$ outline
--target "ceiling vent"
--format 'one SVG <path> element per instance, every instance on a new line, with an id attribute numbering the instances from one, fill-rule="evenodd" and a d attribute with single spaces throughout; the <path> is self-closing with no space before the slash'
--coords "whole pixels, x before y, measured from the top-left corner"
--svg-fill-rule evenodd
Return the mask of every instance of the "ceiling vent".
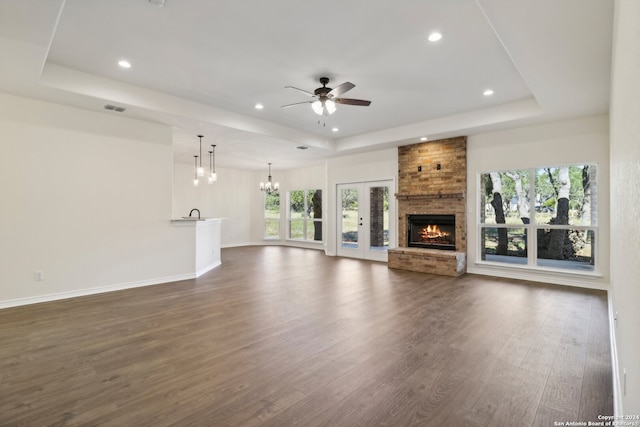
<path id="1" fill-rule="evenodd" d="M 148 0 L 151 4 L 157 7 L 162 7 L 164 6 L 165 0 Z"/>
<path id="2" fill-rule="evenodd" d="M 105 106 L 104 104 L 104 109 L 119 112 L 124 112 L 126 109 L 123 107 L 115 106 L 110 104 L 106 104 Z"/>

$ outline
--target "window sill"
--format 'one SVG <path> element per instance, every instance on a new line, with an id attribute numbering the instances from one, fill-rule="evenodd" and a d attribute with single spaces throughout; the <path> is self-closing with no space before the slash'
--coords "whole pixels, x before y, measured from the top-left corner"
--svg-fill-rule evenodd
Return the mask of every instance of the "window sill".
<path id="1" fill-rule="evenodd" d="M 477 261 L 473 264 L 480 268 L 488 267 L 486 268 L 498 269 L 506 271 L 511 271 L 518 270 L 523 272 L 532 273 L 561 275 L 567 277 L 574 277 L 594 279 L 599 279 L 604 276 L 596 270 L 592 271 L 586 271 L 545 267 L 535 267 L 527 265 L 508 264 L 504 263 L 481 261 Z"/>
<path id="2" fill-rule="evenodd" d="M 291 238 L 285 240 L 288 242 L 297 243 L 302 243 L 306 244 L 317 245 L 322 246 L 324 242 L 322 241 L 309 240 L 295 239 L 289 239 Z"/>

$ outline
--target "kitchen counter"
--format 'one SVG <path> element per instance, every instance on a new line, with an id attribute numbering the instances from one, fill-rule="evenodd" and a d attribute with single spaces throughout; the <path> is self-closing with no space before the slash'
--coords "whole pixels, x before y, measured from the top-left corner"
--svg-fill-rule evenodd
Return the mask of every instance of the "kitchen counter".
<path id="1" fill-rule="evenodd" d="M 185 217 L 184 217 L 176 219 L 172 219 L 171 222 L 219 222 L 225 219 L 226 218 L 211 218 Z"/>

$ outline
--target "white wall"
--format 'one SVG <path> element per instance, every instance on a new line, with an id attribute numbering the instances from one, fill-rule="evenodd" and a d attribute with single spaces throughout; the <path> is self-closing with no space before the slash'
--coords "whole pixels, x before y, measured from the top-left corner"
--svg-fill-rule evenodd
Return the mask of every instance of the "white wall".
<path id="1" fill-rule="evenodd" d="M 264 240 L 264 194 L 259 188 L 259 183 L 267 180 L 268 169 L 250 171 L 217 167 L 218 181 L 210 185 L 202 181 L 197 188 L 192 185 L 194 177 L 194 165 L 176 163 L 174 167 L 173 190 L 173 217 L 178 218 L 188 215 L 191 209 L 198 208 L 203 217 L 219 217 L 226 218 L 222 224 L 222 247 L 241 246 L 245 245 L 284 244 L 303 247 L 323 248 L 315 243 L 306 243 L 286 240 L 286 195 L 288 191 L 304 189 L 326 189 L 326 165 L 322 165 L 289 170 L 272 169 L 273 181 L 280 183 L 281 203 L 281 240 Z"/>
<path id="2" fill-rule="evenodd" d="M 279 183 L 281 199 L 280 240 L 264 240 L 264 194 L 259 188 L 259 183 L 267 181 L 268 171 L 267 167 L 261 171 L 253 171 L 253 176 L 247 191 L 250 196 L 255 207 L 251 214 L 251 244 L 284 244 L 292 246 L 322 249 L 321 245 L 311 242 L 306 243 L 297 241 L 286 240 L 287 214 L 287 207 L 286 202 L 287 192 L 294 190 L 304 190 L 319 189 L 323 190 L 323 213 L 326 212 L 326 171 L 326 166 L 322 165 L 288 170 L 281 170 L 276 167 L 272 167 L 272 180 Z M 325 225 L 327 219 L 325 214 Z"/>
<path id="3" fill-rule="evenodd" d="M 336 185 L 343 183 L 350 183 L 383 180 L 393 180 L 394 195 L 390 196 L 390 203 L 395 203 L 397 213 L 397 202 L 395 196 L 397 191 L 398 159 L 397 147 L 373 152 L 357 154 L 329 159 L 327 163 L 327 196 L 328 205 L 326 210 L 328 221 L 325 232 L 326 236 L 325 241 L 327 255 L 337 255 L 337 224 L 336 217 L 337 213 L 336 198 Z M 397 229 L 397 218 L 394 225 Z"/>
<path id="4" fill-rule="evenodd" d="M 616 414 L 640 415 L 640 263 L 638 259 L 640 252 L 640 227 L 637 222 L 640 209 L 640 27 L 640 3 L 636 0 L 617 0 L 615 6 L 613 64 L 612 69 L 612 91 L 610 111 L 611 121 L 611 142 L 610 146 L 611 168 L 611 240 L 618 243 L 611 247 L 611 291 L 612 312 L 617 314 L 613 337 L 617 345 L 614 352 L 617 357 L 615 371 L 617 381 L 614 385 L 616 396 Z M 626 387 L 624 375 L 626 369 Z"/>
<path id="5" fill-rule="evenodd" d="M 228 185 L 227 191 L 212 190 L 202 184 L 196 189 L 192 186 L 193 174 L 193 165 L 176 165 L 174 184 L 174 205 L 173 216 L 178 217 L 186 215 L 192 207 L 199 207 L 203 216 L 222 216 L 230 219 L 222 223 L 223 237 L 221 246 L 258 245 L 268 244 L 284 245 L 322 249 L 329 255 L 336 255 L 336 239 L 335 188 L 338 183 L 370 181 L 392 179 L 397 184 L 397 149 L 393 148 L 369 153 L 347 156 L 331 159 L 320 165 L 288 170 L 280 170 L 276 166 L 272 167 L 273 181 L 280 183 L 281 203 L 281 238 L 277 240 L 264 240 L 264 214 L 263 209 L 264 195 L 259 189 L 259 183 L 266 180 L 268 173 L 267 168 L 260 171 L 218 170 L 218 183 Z M 312 242 L 302 242 L 286 240 L 286 195 L 288 191 L 302 189 L 323 189 L 324 247 Z"/>
<path id="6" fill-rule="evenodd" d="M 609 179 L 609 142 L 608 117 L 603 115 L 476 135 L 468 136 L 467 159 L 467 185 L 468 255 L 467 262 L 468 272 L 569 285 L 606 289 L 609 283 L 609 199 L 608 195 Z M 598 260 L 600 277 L 582 278 L 577 279 L 569 275 L 560 273 L 548 273 L 519 270 L 475 264 L 480 259 L 478 236 L 476 227 L 480 204 L 478 180 L 480 174 L 485 172 L 582 163 L 596 163 L 597 167 L 599 247 L 600 252 L 596 254 Z"/>
<path id="7" fill-rule="evenodd" d="M 258 185 L 254 180 L 254 172 L 235 169 L 216 168 L 218 180 L 212 184 L 206 183 L 206 177 L 202 178 L 198 187 L 193 187 L 194 171 L 194 165 L 176 163 L 174 167 L 173 188 L 173 218 L 180 218 L 188 215 L 192 208 L 199 208 L 202 217 L 226 218 L 221 224 L 221 246 L 225 247 L 251 244 L 251 216 L 257 202 L 252 195 L 252 188 Z"/>
<path id="8" fill-rule="evenodd" d="M 124 118 L 113 113 L 91 112 L 0 93 L 0 307 L 179 279 L 193 271 L 193 254 L 179 251 L 188 237 L 171 225 L 172 135 L 169 127 Z M 44 281 L 35 281 L 35 271 L 43 271 Z"/>

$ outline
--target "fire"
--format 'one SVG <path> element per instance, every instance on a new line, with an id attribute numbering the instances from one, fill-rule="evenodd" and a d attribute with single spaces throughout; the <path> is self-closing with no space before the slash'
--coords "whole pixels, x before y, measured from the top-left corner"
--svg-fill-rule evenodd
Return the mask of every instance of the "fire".
<path id="1" fill-rule="evenodd" d="M 428 225 L 423 228 L 420 234 L 422 241 L 428 241 L 436 239 L 441 239 L 450 236 L 450 233 L 444 232 L 436 225 Z"/>

